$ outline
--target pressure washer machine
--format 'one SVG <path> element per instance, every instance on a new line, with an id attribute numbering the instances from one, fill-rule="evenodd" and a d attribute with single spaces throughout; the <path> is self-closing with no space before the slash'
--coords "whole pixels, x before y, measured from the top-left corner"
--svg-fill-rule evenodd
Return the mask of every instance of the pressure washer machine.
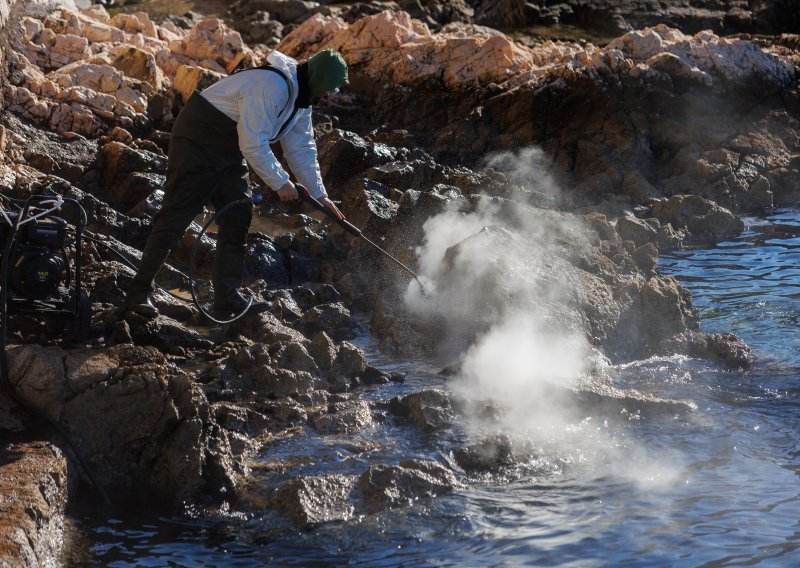
<path id="1" fill-rule="evenodd" d="M 45 320 L 47 330 L 51 335 L 59 332 L 66 342 L 85 342 L 88 336 L 91 316 L 91 304 L 88 294 L 82 288 L 82 264 L 81 260 L 82 236 L 87 220 L 85 211 L 76 200 L 59 196 L 33 195 L 25 201 L 18 211 L 0 211 L 0 244 L 2 268 L 0 279 L 4 333 L 8 316 L 21 315 Z M 77 209 L 80 218 L 74 228 L 74 241 L 70 242 L 71 227 L 67 221 L 55 215 L 65 203 Z M 70 262 L 66 248 L 74 243 L 74 263 Z"/>

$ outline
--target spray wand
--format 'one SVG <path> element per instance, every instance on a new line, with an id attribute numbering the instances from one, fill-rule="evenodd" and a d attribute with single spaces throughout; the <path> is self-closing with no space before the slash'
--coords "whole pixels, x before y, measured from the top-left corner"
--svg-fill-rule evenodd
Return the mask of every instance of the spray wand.
<path id="1" fill-rule="evenodd" d="M 347 220 L 338 218 L 331 210 L 311 195 L 305 187 L 296 183 L 295 185 L 301 200 L 308 202 L 315 208 L 322 212 L 333 220 L 349 233 L 354 236 L 364 241 L 376 249 L 391 260 L 416 280 L 424 294 L 426 290 L 422 282 L 416 273 L 403 263 L 373 241 L 364 235 L 363 232 Z M 254 204 L 258 204 L 265 198 L 269 200 L 277 199 L 277 194 L 270 192 L 265 195 L 262 194 L 254 196 L 253 200 Z"/>

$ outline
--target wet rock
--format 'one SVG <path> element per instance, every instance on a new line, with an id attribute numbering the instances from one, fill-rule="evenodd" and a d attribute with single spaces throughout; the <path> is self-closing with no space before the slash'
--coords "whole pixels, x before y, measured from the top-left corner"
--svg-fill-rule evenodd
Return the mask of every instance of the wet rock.
<path id="1" fill-rule="evenodd" d="M 498 434 L 466 447 L 454 450 L 453 455 L 456 462 L 463 470 L 470 472 L 477 472 L 494 471 L 503 467 L 514 465 L 516 462 L 511 441 L 506 435 Z"/>
<path id="2" fill-rule="evenodd" d="M 352 132 L 334 129 L 319 140 L 318 149 L 322 176 L 331 187 L 331 197 L 336 198 L 341 197 L 336 190 L 341 184 L 354 177 L 362 175 L 367 169 L 391 159 L 391 154 L 382 153 L 376 150 L 375 145 L 358 135 Z"/>
<path id="3" fill-rule="evenodd" d="M 212 405 L 214 416 L 217 423 L 222 427 L 228 430 L 250 436 L 258 436 L 264 433 L 270 427 L 270 419 L 263 414 L 247 407 L 226 402 L 219 402 Z"/>
<path id="4" fill-rule="evenodd" d="M 264 365 L 252 370 L 250 374 L 252 376 L 255 389 L 263 397 L 279 398 L 301 394 L 306 394 L 322 388 L 325 386 L 321 379 L 317 376 L 305 371 L 293 371 L 286 369 L 276 368 Z"/>
<path id="5" fill-rule="evenodd" d="M 285 325 L 271 313 L 267 312 L 263 312 L 252 317 L 244 318 L 231 325 L 228 332 L 233 336 L 241 334 L 254 340 L 268 345 L 277 343 L 290 342 L 306 343 L 308 340 L 302 333 L 292 328 Z"/>
<path id="6" fill-rule="evenodd" d="M 184 354 L 183 348 L 196 349 L 207 349 L 213 346 L 212 342 L 184 324 L 163 314 L 153 319 L 145 318 L 131 312 L 126 312 L 125 316 L 130 326 L 132 336 L 138 345 L 152 345 L 167 353 Z"/>
<path id="7" fill-rule="evenodd" d="M 292 399 L 282 399 L 284 400 L 270 401 L 265 403 L 262 407 L 263 412 L 272 419 L 270 426 L 271 430 L 291 426 L 300 425 L 306 423 L 308 416 L 301 404 Z M 312 395 L 321 391 L 313 391 L 312 393 L 306 394 L 293 394 L 293 396 L 299 399 L 306 397 L 310 399 Z"/>
<path id="8" fill-rule="evenodd" d="M 269 300 L 272 304 L 270 311 L 283 322 L 291 325 L 303 315 L 303 311 L 295 300 L 290 291 L 284 289 L 273 291 L 269 296 Z"/>
<path id="9" fill-rule="evenodd" d="M 449 397 L 445 391 L 435 390 L 426 390 L 395 398 L 390 401 L 390 408 L 393 414 L 406 418 L 417 427 L 425 431 L 436 431 L 450 426 L 455 417 Z"/>
<path id="10" fill-rule="evenodd" d="M 582 389 L 578 390 L 567 389 L 554 385 L 549 385 L 547 395 L 550 400 L 561 401 L 566 412 L 573 413 L 579 418 L 592 417 L 602 417 L 606 419 L 619 419 L 625 421 L 637 421 L 641 419 L 651 419 L 673 417 L 677 414 L 682 414 L 696 410 L 696 405 L 692 402 L 673 399 L 665 399 L 649 396 L 645 396 L 640 393 L 621 390 L 605 385 L 600 386 L 597 390 Z"/>
<path id="11" fill-rule="evenodd" d="M 303 371 L 315 375 L 319 373 L 319 369 L 315 362 L 304 345 L 300 343 L 292 343 L 283 344 L 274 355 L 274 359 L 281 368 L 296 371 Z"/>
<path id="12" fill-rule="evenodd" d="M 317 260 L 313 257 L 294 250 L 289 250 L 286 254 L 287 262 L 289 269 L 289 281 L 294 284 L 303 283 L 320 279 L 321 270 Z"/>
<path id="13" fill-rule="evenodd" d="M 260 235 L 249 235 L 248 240 L 248 255 L 246 259 L 246 269 L 250 277 L 263 279 L 271 286 L 281 286 L 289 283 L 289 273 L 286 267 L 287 261 L 285 253 L 277 248 L 272 240 Z"/>
<path id="14" fill-rule="evenodd" d="M 365 178 L 362 184 L 355 185 L 348 193 L 343 203 L 348 212 L 348 220 L 374 239 L 376 235 L 385 234 L 391 226 L 391 222 L 398 210 L 399 205 L 385 195 L 389 191 L 385 187 L 371 188 L 379 185 Z"/>
<path id="15" fill-rule="evenodd" d="M 323 371 L 327 372 L 331 370 L 337 355 L 336 347 L 332 339 L 323 331 L 319 331 L 312 337 L 309 351 L 317 364 Z"/>
<path id="16" fill-rule="evenodd" d="M 347 434 L 360 431 L 372 424 L 372 414 L 369 403 L 359 400 L 340 402 L 330 404 L 326 412 L 315 417 L 311 420 L 312 426 L 319 432 L 323 434 Z"/>
<path id="17" fill-rule="evenodd" d="M 336 355 L 330 373 L 342 375 L 351 379 L 358 379 L 365 371 L 367 367 L 364 351 L 347 341 L 343 341 L 336 347 Z"/>
<path id="18" fill-rule="evenodd" d="M 643 274 L 650 276 L 655 275 L 655 267 L 658 260 L 658 249 L 654 243 L 646 243 L 636 249 L 631 253 L 631 257 Z"/>
<path id="19" fill-rule="evenodd" d="M 704 333 L 689 332 L 666 341 L 661 348 L 662 354 L 684 353 L 690 356 L 717 362 L 728 368 L 735 369 L 747 369 L 753 364 L 754 360 L 751 348 L 740 338 L 732 333 L 709 334 Z"/>
<path id="20" fill-rule="evenodd" d="M 664 200 L 659 200 L 652 203 L 652 211 L 654 216 L 664 224 L 668 223 L 677 228 L 684 228 L 689 231 L 692 242 L 710 244 L 738 236 L 744 228 L 744 224 L 735 214 L 705 198 L 693 195 L 677 195 Z"/>
<path id="21" fill-rule="evenodd" d="M 306 334 L 313 334 L 323 330 L 334 339 L 340 340 L 350 336 L 352 328 L 351 315 L 350 311 L 340 302 L 329 304 L 324 304 L 316 306 L 307 311 L 296 323 L 296 327 L 303 330 Z"/>
<path id="22" fill-rule="evenodd" d="M 301 476 L 288 481 L 278 489 L 272 501 L 273 506 L 285 516 L 290 519 L 296 528 L 304 530 L 309 530 L 321 524 L 332 522 L 349 520 L 354 516 L 355 508 L 350 501 L 351 494 L 356 483 L 358 477 L 335 474 L 328 474 L 317 476 Z"/>
<path id="23" fill-rule="evenodd" d="M 376 512 L 389 507 L 411 505 L 417 500 L 448 493 L 459 487 L 460 483 L 451 471 L 437 462 L 417 460 L 404 460 L 397 466 L 373 465 L 359 477 L 358 488 L 365 509 L 369 512 Z"/>
<path id="24" fill-rule="evenodd" d="M 654 276 L 645 282 L 637 281 L 628 283 L 617 292 L 621 302 L 621 315 L 612 337 L 610 344 L 618 354 L 630 356 L 644 356 L 654 353 L 660 343 L 676 335 L 696 328 L 699 320 L 697 312 L 691 305 L 691 294 L 672 276 L 666 277 Z"/>

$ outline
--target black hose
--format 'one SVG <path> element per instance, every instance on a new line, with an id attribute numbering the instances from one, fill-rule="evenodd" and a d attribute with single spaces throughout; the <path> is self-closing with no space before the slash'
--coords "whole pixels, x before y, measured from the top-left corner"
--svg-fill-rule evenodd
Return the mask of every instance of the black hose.
<path id="1" fill-rule="evenodd" d="M 81 468 L 101 496 L 107 506 L 111 506 L 111 501 L 107 493 L 89 468 L 86 461 L 71 440 L 65 429 L 53 418 L 29 404 L 20 397 L 10 379 L 10 375 L 7 348 L 8 314 L 8 297 L 9 265 L 12 253 L 16 251 L 18 230 L 20 223 L 27 214 L 32 200 L 39 200 L 48 196 L 31 196 L 25 203 L 14 221 L 5 244 L 0 271 L 0 329 L 0 370 L 3 386 L 15 403 L 47 421 L 64 439 L 76 457 Z M 79 243 L 81 231 L 87 220 L 86 212 L 76 200 L 68 200 L 78 207 L 81 213 L 81 219 L 76 229 Z M 79 277 L 76 273 L 76 285 L 79 286 Z M 79 295 L 79 288 L 76 288 L 76 299 Z M 76 252 L 76 259 L 81 258 Z M 78 275 L 81 270 L 77 269 Z"/>
<path id="2" fill-rule="evenodd" d="M 246 305 L 241 312 L 230 319 L 225 320 L 217 319 L 206 311 L 199 302 L 196 295 L 193 276 L 195 259 L 202 238 L 212 223 L 218 219 L 224 213 L 235 206 L 244 205 L 252 206 L 252 201 L 249 197 L 229 203 L 220 209 L 205 224 L 196 238 L 189 260 L 188 276 L 192 300 L 202 315 L 211 321 L 220 324 L 228 324 L 236 321 L 242 318 L 250 308 L 254 300 L 253 296 L 251 295 Z"/>

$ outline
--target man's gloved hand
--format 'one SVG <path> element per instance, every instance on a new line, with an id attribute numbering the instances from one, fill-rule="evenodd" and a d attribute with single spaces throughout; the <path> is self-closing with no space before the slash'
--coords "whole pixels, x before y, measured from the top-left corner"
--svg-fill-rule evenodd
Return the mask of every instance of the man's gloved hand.
<path id="1" fill-rule="evenodd" d="M 280 201 L 284 202 L 289 201 L 297 200 L 299 198 L 299 194 L 294 184 L 290 180 L 276 192 Z"/>

